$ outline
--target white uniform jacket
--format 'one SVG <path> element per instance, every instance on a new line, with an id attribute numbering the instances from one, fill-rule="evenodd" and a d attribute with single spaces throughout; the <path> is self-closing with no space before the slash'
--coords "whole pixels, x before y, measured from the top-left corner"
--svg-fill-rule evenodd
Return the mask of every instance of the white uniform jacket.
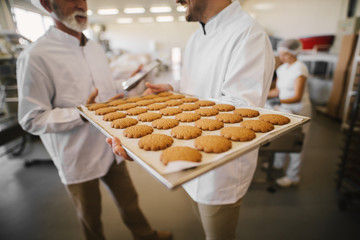
<path id="1" fill-rule="evenodd" d="M 19 103 L 18 120 L 23 129 L 35 135 L 40 135 L 42 141 L 58 170 L 61 181 L 65 184 L 74 184 L 94 179 L 103 176 L 115 159 L 110 148 L 105 141 L 105 136 L 89 123 L 83 121 L 75 108 L 81 104 L 85 104 L 87 99 L 96 87 L 99 91 L 98 102 L 105 101 L 116 94 L 114 84 L 108 62 L 102 48 L 96 42 L 89 40 L 85 46 L 79 46 L 78 39 L 56 28 L 52 27 L 39 39 L 24 50 L 19 57 L 17 63 L 17 72 Z"/>
<path id="2" fill-rule="evenodd" d="M 180 91 L 205 98 L 213 98 L 235 104 L 247 106 L 263 106 L 267 97 L 274 69 L 274 55 L 267 35 L 261 27 L 243 10 L 238 2 L 234 2 L 205 24 L 205 35 L 202 27 L 194 33 L 189 40 L 184 55 L 182 77 L 180 84 Z M 235 202 L 245 194 L 251 182 L 256 167 L 258 150 L 255 150 L 199 177 L 183 185 L 184 188 L 195 201 L 205 204 L 230 204 Z"/>

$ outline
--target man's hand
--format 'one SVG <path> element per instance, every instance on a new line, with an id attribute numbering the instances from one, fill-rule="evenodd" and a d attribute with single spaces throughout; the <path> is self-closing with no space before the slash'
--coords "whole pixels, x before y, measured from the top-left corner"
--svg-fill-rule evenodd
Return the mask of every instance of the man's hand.
<path id="1" fill-rule="evenodd" d="M 120 156 L 127 160 L 132 161 L 134 160 L 130 158 L 123 147 L 122 147 L 120 139 L 119 139 L 116 137 L 113 138 L 107 138 L 106 141 L 112 148 L 113 153 L 116 155 Z"/>
<path id="2" fill-rule="evenodd" d="M 136 70 L 129 76 L 132 77 L 138 73 L 143 69 L 143 65 L 141 63 Z"/>
<path id="3" fill-rule="evenodd" d="M 152 84 L 148 82 L 145 84 L 147 88 L 144 92 L 143 95 L 147 95 L 154 94 L 162 92 L 171 91 L 173 90 L 172 86 L 169 84 Z"/>
<path id="4" fill-rule="evenodd" d="M 91 94 L 87 100 L 86 104 L 90 104 L 95 103 L 95 98 L 97 97 L 98 93 L 98 89 L 96 88 Z"/>

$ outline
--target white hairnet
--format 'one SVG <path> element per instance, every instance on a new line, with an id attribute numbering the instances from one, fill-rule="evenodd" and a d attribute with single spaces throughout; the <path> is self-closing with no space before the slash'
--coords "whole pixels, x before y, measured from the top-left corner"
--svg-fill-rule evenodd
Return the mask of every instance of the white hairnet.
<path id="1" fill-rule="evenodd" d="M 291 54 L 296 56 L 297 55 L 300 53 L 301 53 L 302 48 L 302 44 L 299 40 L 295 39 L 288 39 L 279 42 L 277 48 L 278 51 L 285 51 Z"/>

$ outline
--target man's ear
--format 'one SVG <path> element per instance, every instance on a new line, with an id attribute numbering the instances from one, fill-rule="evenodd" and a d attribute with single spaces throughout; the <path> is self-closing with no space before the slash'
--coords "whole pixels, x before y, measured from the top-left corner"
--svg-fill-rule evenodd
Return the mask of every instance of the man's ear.
<path id="1" fill-rule="evenodd" d="M 49 12 L 50 14 L 53 10 L 52 9 L 51 3 L 50 5 L 50 0 L 40 0 L 41 5 L 45 8 L 45 10 Z"/>

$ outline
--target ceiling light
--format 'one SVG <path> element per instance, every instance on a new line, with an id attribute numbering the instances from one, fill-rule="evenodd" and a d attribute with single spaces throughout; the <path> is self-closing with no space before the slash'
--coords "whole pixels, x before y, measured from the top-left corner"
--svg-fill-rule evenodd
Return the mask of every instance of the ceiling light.
<path id="1" fill-rule="evenodd" d="M 156 17 L 156 21 L 159 22 L 172 22 L 174 21 L 174 17 L 172 16 L 158 16 L 160 17 Z"/>
<path id="2" fill-rule="evenodd" d="M 129 14 L 138 14 L 145 13 L 145 8 L 139 7 L 135 8 L 126 8 L 124 9 L 124 13 Z"/>
<path id="3" fill-rule="evenodd" d="M 93 15 L 93 11 L 89 9 L 87 11 L 87 15 L 89 16 Z"/>
<path id="4" fill-rule="evenodd" d="M 150 8 L 150 12 L 155 13 L 167 13 L 172 11 L 171 7 L 167 6 L 162 6 L 160 7 L 152 7 Z"/>
<path id="5" fill-rule="evenodd" d="M 255 4 L 253 7 L 254 9 L 259 10 L 269 10 L 274 8 L 275 7 L 274 4 L 270 3 L 257 3 L 259 4 Z"/>
<path id="6" fill-rule="evenodd" d="M 187 8 L 183 6 L 177 6 L 177 11 L 180 12 L 186 12 L 186 10 Z"/>
<path id="7" fill-rule="evenodd" d="M 96 12 L 100 15 L 114 15 L 119 13 L 119 10 L 117 9 L 100 9 Z"/>
<path id="8" fill-rule="evenodd" d="M 180 21 L 186 21 L 186 20 L 185 16 L 179 16 L 178 19 Z"/>
<path id="9" fill-rule="evenodd" d="M 138 22 L 141 23 L 153 23 L 154 22 L 154 18 L 150 17 L 140 17 L 142 18 L 138 18 Z"/>
<path id="10" fill-rule="evenodd" d="M 122 24 L 128 24 L 133 22 L 133 19 L 131 18 L 119 18 L 115 21 L 117 21 L 117 23 Z"/>

